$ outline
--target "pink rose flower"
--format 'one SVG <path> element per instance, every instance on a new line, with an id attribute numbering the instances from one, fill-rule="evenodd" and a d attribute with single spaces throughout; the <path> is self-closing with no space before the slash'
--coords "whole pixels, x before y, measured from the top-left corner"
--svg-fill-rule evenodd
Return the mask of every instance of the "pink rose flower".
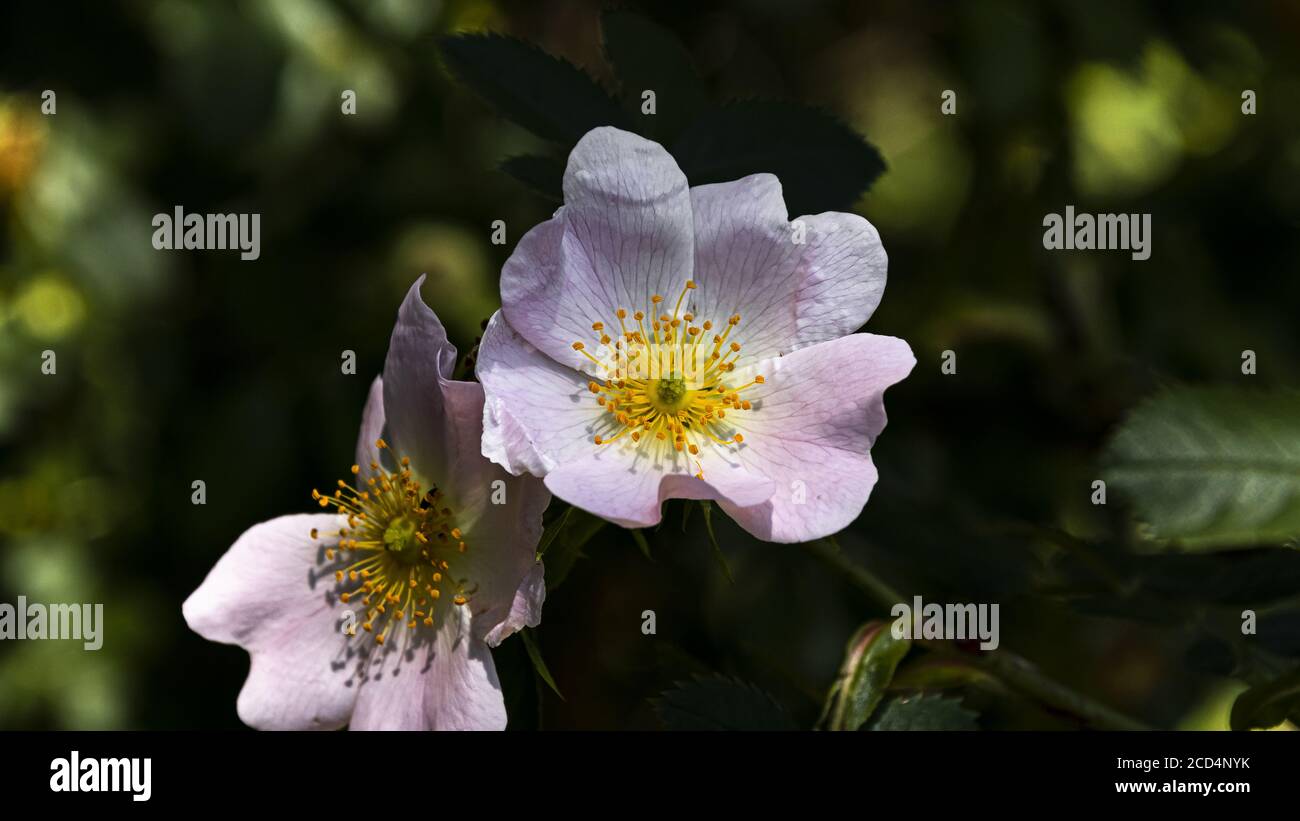
<path id="1" fill-rule="evenodd" d="M 830 212 L 789 221 L 778 179 L 760 173 L 733 182 L 693 187 L 661 145 L 613 128 L 598 128 L 586 134 L 571 152 L 564 178 L 565 205 L 523 237 L 501 273 L 502 309 L 491 320 L 481 343 L 477 371 L 485 390 L 483 454 L 512 473 L 542 476 L 549 491 L 571 504 L 630 528 L 655 525 L 666 498 L 710 499 L 760 540 L 803 542 L 837 532 L 859 515 L 877 478 L 870 448 L 886 422 L 882 393 L 909 373 L 916 362 L 907 343 L 894 337 L 852 333 L 870 318 L 885 289 L 887 258 L 875 228 L 858 215 Z"/>
<path id="2" fill-rule="evenodd" d="M 382 378 L 373 382 L 362 418 L 353 481 L 312 495 L 324 512 L 284 516 L 256 525 L 240 536 L 182 607 L 188 626 L 207 639 L 242 646 L 251 656 L 251 670 L 236 704 L 241 721 L 260 729 L 505 729 L 507 716 L 490 649 L 518 629 L 539 624 L 545 592 L 542 564 L 534 556 L 550 495 L 537 479 L 513 477 L 481 457 L 482 386 L 450 379 L 458 356 L 438 319 L 420 298 L 421 276 L 400 307 Z"/>

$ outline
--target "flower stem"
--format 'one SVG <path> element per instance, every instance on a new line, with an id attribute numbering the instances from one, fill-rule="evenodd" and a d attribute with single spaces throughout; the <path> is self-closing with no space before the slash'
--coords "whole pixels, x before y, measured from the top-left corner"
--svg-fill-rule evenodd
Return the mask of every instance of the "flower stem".
<path id="1" fill-rule="evenodd" d="M 1050 678 L 1028 660 L 1004 650 L 986 651 L 974 654 L 961 651 L 949 642 L 917 639 L 917 644 L 938 653 L 960 657 L 978 666 L 1016 690 L 1055 710 L 1073 714 L 1098 729 L 1147 730 L 1152 728 L 1067 687 Z M 831 538 L 802 544 L 805 550 L 832 568 L 886 609 L 906 600 L 887 583 L 845 554 Z"/>

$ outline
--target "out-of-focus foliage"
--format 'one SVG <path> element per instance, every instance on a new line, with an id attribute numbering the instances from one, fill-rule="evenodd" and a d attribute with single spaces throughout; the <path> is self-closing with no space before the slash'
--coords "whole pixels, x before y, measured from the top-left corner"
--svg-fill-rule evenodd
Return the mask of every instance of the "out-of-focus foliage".
<path id="1" fill-rule="evenodd" d="M 5 3 L 0 14 L 0 413 L 0 599 L 105 603 L 105 646 L 90 653 L 73 641 L 0 643 L 0 727 L 231 727 L 248 660 L 242 650 L 209 644 L 185 630 L 179 605 L 245 527 L 308 505 L 310 490 L 347 469 L 368 381 L 381 368 L 397 304 L 416 276 L 463 353 L 497 303 L 497 272 L 521 234 L 554 211 L 567 147 L 594 122 L 619 122 L 665 142 L 696 184 L 762 170 L 781 174 L 792 214 L 829 208 L 854 209 L 878 226 L 891 260 L 886 296 L 866 330 L 907 338 L 920 364 L 886 399 L 891 421 L 872 453 L 882 477 L 860 519 L 838 538 L 845 555 L 910 598 L 1001 604 L 1002 643 L 1069 687 L 1159 727 L 1265 726 L 1296 715 L 1293 674 L 1300 662 L 1300 557 L 1272 507 L 1295 473 L 1264 483 L 1239 470 L 1168 474 L 1134 458 L 1159 453 L 1295 451 L 1293 420 L 1272 412 L 1267 435 L 1254 427 L 1273 400 L 1199 401 L 1198 396 L 1272 396 L 1293 388 L 1300 347 L 1292 307 L 1300 303 L 1299 18 L 1289 3 L 1181 4 L 992 0 L 963 4 L 826 2 L 606 3 L 595 0 L 299 0 L 243 4 L 148 0 L 124 4 Z M 670 502 L 661 527 L 633 534 L 557 504 L 547 515 L 545 623 L 495 651 L 513 727 L 814 726 L 858 625 L 889 613 L 800 547 L 761 544 L 697 503 Z M 1085 725 L 955 656 L 916 646 L 898 666 L 864 727 L 1063 728 Z M 150 217 L 180 204 L 190 211 L 262 213 L 262 256 L 153 250 Z M 1091 212 L 1152 214 L 1153 256 L 1141 263 L 1122 252 L 1045 252 L 1041 219 L 1068 206 Z M 1107 442 L 1116 437 L 1112 498 L 1092 504 Z M 1134 519 L 1145 519 L 1170 540 L 1157 551 Z M 1224 506 L 1228 519 L 1186 506 L 1193 498 Z M 340 354 L 355 351 L 358 375 L 340 373 Z M 43 90 L 57 92 L 57 114 L 41 113 Z M 1240 372 L 1245 349 L 1258 354 L 1258 373 Z M 193 481 L 206 482 L 207 504 L 191 504 Z M 507 244 L 491 244 L 493 221 L 507 224 Z M 1257 114 L 1241 113 L 1243 91 L 1257 94 Z M 655 90 L 656 115 L 642 114 L 643 91 Z M 57 374 L 41 373 L 44 351 L 57 354 Z M 356 115 L 340 111 L 344 91 L 356 92 Z M 957 373 L 940 372 L 945 350 L 957 354 Z M 943 91 L 955 91 L 956 114 L 942 113 Z M 657 631 L 643 633 L 643 611 L 655 611 Z"/>
<path id="2" fill-rule="evenodd" d="M 1269 393 L 1224 389 L 1187 389 L 1165 393 L 1139 407 L 1117 432 L 1107 452 L 1106 480 L 1127 494 L 1155 537 L 1195 549 L 1281 543 L 1300 537 L 1300 392 Z"/>

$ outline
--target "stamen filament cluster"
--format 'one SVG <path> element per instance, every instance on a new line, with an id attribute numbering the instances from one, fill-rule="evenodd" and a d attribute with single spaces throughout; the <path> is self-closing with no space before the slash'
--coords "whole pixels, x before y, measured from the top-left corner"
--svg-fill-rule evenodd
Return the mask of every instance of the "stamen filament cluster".
<path id="1" fill-rule="evenodd" d="M 697 286 L 688 279 L 671 314 L 660 308 L 665 298 L 653 294 L 651 312 L 616 309 L 618 331 L 598 320 L 591 325 L 598 344 L 594 355 L 584 341 L 575 341 L 572 347 L 600 369 L 604 379 L 590 381 L 588 387 L 602 409 L 601 416 L 614 433 L 592 437 L 595 445 L 602 446 L 627 438 L 639 448 L 668 447 L 697 458 L 707 441 L 724 446 L 742 444 L 745 438 L 727 418 L 727 412 L 750 411 L 754 404 L 741 394 L 764 381 L 762 374 L 743 385 L 733 386 L 726 381 L 738 362 L 742 345 L 729 338 L 742 319 L 738 313 L 729 317 L 720 333 L 715 331 L 713 321 L 696 322 L 695 315 L 681 310 L 688 294 Z M 696 459 L 697 477 L 703 478 L 702 464 Z"/>
<path id="2" fill-rule="evenodd" d="M 347 565 L 335 570 L 335 581 L 356 586 L 340 594 L 340 601 L 346 604 L 360 597 L 366 615 L 360 626 L 382 646 L 397 624 L 413 630 L 419 626 L 434 627 L 437 608 L 445 594 L 456 605 L 466 605 L 473 591 L 465 591 L 463 580 L 453 579 L 452 562 L 469 549 L 440 490 L 431 486 L 426 492 L 412 474 L 409 458 L 401 457 L 398 471 L 389 471 L 374 460 L 369 464 L 370 474 L 359 490 L 341 479 L 332 495 L 313 490 L 312 497 L 323 508 L 334 507 L 346 520 L 346 526 L 326 534 L 313 529 L 310 538 L 325 540 L 325 561 Z M 389 447 L 381 438 L 375 444 L 380 451 Z M 360 475 L 360 465 L 352 465 L 351 473 Z"/>

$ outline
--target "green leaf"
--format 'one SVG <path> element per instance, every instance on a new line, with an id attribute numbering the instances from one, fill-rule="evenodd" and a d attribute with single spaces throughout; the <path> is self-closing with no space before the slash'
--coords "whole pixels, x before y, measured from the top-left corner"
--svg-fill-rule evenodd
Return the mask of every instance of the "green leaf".
<path id="1" fill-rule="evenodd" d="M 638 529 L 633 529 L 628 532 L 630 532 L 639 549 L 648 560 L 653 561 L 653 558 L 648 541 L 642 530 Z"/>
<path id="2" fill-rule="evenodd" d="M 505 160 L 500 164 L 499 169 L 538 194 L 554 202 L 559 202 L 563 199 L 562 184 L 566 163 L 552 157 L 537 155 L 519 155 Z"/>
<path id="3" fill-rule="evenodd" d="M 569 147 L 591 129 L 605 124 L 628 128 L 625 115 L 613 98 L 582 70 L 521 40 L 496 34 L 459 34 L 439 39 L 439 51 L 449 72 L 484 99 L 503 115 L 539 136 Z"/>
<path id="4" fill-rule="evenodd" d="M 631 111 L 629 116 L 640 132 L 663 142 L 674 137 L 706 107 L 707 99 L 703 85 L 686 48 L 675 34 L 640 14 L 618 10 L 606 12 L 602 17 L 604 51 L 620 82 L 625 102 Z M 642 95 L 647 89 L 655 93 L 655 114 L 642 114 Z"/>
<path id="5" fill-rule="evenodd" d="M 1239 695 L 1233 705 L 1230 715 L 1230 726 L 1235 730 L 1272 727 L 1280 724 L 1300 709 L 1300 668 L 1288 674 L 1265 684 L 1253 687 Z"/>
<path id="6" fill-rule="evenodd" d="M 680 682 L 652 701 L 655 711 L 666 730 L 740 730 L 781 731 L 798 729 L 792 718 L 770 695 L 749 683 L 719 675 L 694 677 L 692 681 Z"/>
<path id="7" fill-rule="evenodd" d="M 837 684 L 838 690 L 836 704 L 831 717 L 830 729 L 855 731 L 865 724 L 885 695 L 898 665 L 910 649 L 910 639 L 895 639 L 889 625 L 880 621 L 872 621 L 860 628 L 849 642 Z"/>
<path id="8" fill-rule="evenodd" d="M 870 731 L 934 731 L 977 730 L 977 714 L 963 707 L 959 698 L 948 698 L 935 694 L 920 694 L 908 696 L 895 697 L 886 702 L 869 726 Z"/>
<path id="9" fill-rule="evenodd" d="M 574 510 L 571 506 L 565 508 L 564 512 L 550 524 L 546 526 L 540 539 L 536 554 L 539 558 L 543 557 L 558 536 L 562 532 Z"/>
<path id="10" fill-rule="evenodd" d="M 711 518 L 712 506 L 710 500 L 701 500 L 700 505 L 706 526 L 706 530 L 716 559 L 729 583 L 734 584 L 734 579 L 727 560 L 720 547 L 713 528 Z"/>
<path id="11" fill-rule="evenodd" d="M 1163 393 L 1139 406 L 1111 439 L 1103 459 L 1105 481 L 1132 500 L 1137 515 L 1157 539 L 1190 549 L 1282 543 L 1300 534 L 1300 393 L 1290 391 L 1269 393 L 1232 388 L 1178 388 Z"/>
<path id="12" fill-rule="evenodd" d="M 546 570 L 545 575 L 548 593 L 557 589 L 567 577 L 576 561 L 583 556 L 582 548 L 608 523 L 604 520 L 576 508 L 572 508 L 564 514 L 562 526 L 552 538 L 553 542 L 546 551 Z"/>
<path id="13" fill-rule="evenodd" d="M 849 211 L 886 167 L 877 149 L 839 120 L 822 111 L 791 102 L 745 101 L 710 110 L 695 120 L 672 145 L 672 152 L 692 185 L 731 181 L 761 171 L 779 176 L 790 216 L 828 211 Z"/>
<path id="14" fill-rule="evenodd" d="M 538 675 L 560 699 L 564 701 L 564 696 L 560 691 L 546 665 L 530 629 L 526 628 L 518 631 L 534 669 Z"/>

